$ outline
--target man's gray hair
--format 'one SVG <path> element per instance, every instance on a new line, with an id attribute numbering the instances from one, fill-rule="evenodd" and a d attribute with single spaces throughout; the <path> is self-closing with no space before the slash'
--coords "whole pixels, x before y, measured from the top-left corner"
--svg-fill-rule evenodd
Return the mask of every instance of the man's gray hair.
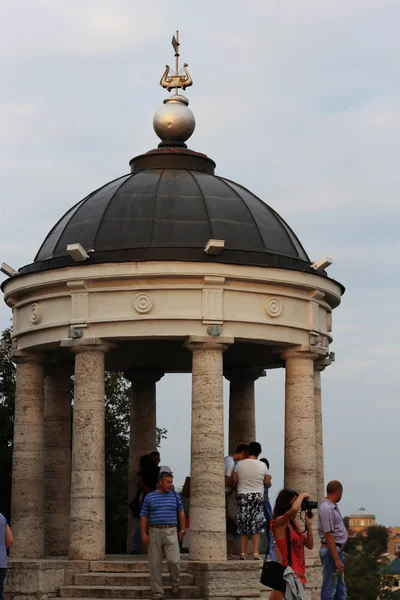
<path id="1" fill-rule="evenodd" d="M 158 476 L 158 481 L 160 482 L 164 480 L 165 478 L 169 478 L 173 479 L 173 474 L 168 472 L 160 472 Z"/>

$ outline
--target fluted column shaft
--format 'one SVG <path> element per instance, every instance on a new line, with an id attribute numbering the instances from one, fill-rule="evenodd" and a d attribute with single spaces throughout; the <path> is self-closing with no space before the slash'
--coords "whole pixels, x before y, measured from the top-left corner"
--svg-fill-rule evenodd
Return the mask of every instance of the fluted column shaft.
<path id="1" fill-rule="evenodd" d="M 69 559 L 102 560 L 105 554 L 105 400 L 104 377 L 104 357 L 109 348 L 108 344 L 96 339 L 82 339 L 61 344 L 69 347 L 75 354 L 75 375 L 73 421 L 71 479 Z"/>
<path id="2" fill-rule="evenodd" d="M 45 379 L 44 423 L 45 455 L 45 555 L 62 556 L 68 554 L 69 536 L 70 500 L 71 454 L 71 374 L 69 365 L 62 363 L 47 367 Z"/>
<path id="3" fill-rule="evenodd" d="M 255 399 L 255 381 L 261 376 L 265 376 L 265 371 L 258 369 L 231 369 L 224 372 L 225 377 L 230 381 L 229 410 L 229 454 L 233 454 L 239 444 L 246 444 L 256 440 Z"/>
<path id="4" fill-rule="evenodd" d="M 192 411 L 191 434 L 191 491 L 190 510 L 191 524 L 190 559 L 202 561 L 226 560 L 225 488 L 223 460 L 224 456 L 223 394 L 223 351 L 233 342 L 233 338 L 214 338 L 190 337 L 185 346 L 192 351 Z"/>
<path id="5" fill-rule="evenodd" d="M 14 538 L 14 544 L 11 548 L 10 553 L 13 558 L 39 558 L 44 556 L 44 420 L 43 416 L 44 406 L 44 367 L 39 357 L 31 356 L 13 356 L 17 364 L 13 452 L 12 491 L 11 504 L 11 522 Z"/>

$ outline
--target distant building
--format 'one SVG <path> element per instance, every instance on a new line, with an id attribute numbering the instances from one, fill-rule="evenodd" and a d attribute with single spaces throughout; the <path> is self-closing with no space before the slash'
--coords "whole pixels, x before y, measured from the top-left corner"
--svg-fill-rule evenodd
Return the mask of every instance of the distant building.
<path id="1" fill-rule="evenodd" d="M 400 527 L 389 528 L 388 548 L 388 552 L 390 556 L 398 556 L 400 553 Z"/>
<path id="2" fill-rule="evenodd" d="M 358 535 L 356 534 L 366 535 L 367 529 L 372 526 L 376 525 L 376 520 L 375 515 L 370 513 L 363 507 L 361 507 L 358 512 L 354 513 L 349 516 L 349 523 L 348 532 L 349 536 Z"/>

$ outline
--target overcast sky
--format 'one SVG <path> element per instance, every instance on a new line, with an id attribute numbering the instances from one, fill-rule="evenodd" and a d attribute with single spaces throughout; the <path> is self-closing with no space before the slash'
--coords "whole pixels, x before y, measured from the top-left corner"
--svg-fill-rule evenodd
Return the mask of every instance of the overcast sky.
<path id="1" fill-rule="evenodd" d="M 198 124 L 189 146 L 210 156 L 216 161 L 218 174 L 242 183 L 278 211 L 296 231 L 312 260 L 327 254 L 335 259 L 328 272 L 347 287 L 342 305 L 335 310 L 333 324 L 335 363 L 322 374 L 326 481 L 339 478 L 345 485 L 341 511 L 348 515 L 363 505 L 384 525 L 400 524 L 399 428 L 400 424 L 399 382 L 400 194 L 399 146 L 400 120 L 399 38 L 400 4 L 395 0 L 270 0 L 254 1 L 158 1 L 14 0 L 0 4 L 0 259 L 17 268 L 32 261 L 47 232 L 69 207 L 102 184 L 128 172 L 129 159 L 158 145 L 152 126 L 152 116 L 167 94 L 157 85 L 166 63 L 173 63 L 170 40 L 176 28 L 181 30 L 181 58 L 188 63 L 195 85 L 186 92 Z M 189 472 L 190 440 L 190 376 L 168 375 L 158 385 L 158 423 L 168 429 L 168 438 L 162 445 L 162 462 L 174 468 L 178 485 Z M 271 464 L 274 494 L 283 482 L 283 438 L 284 372 L 280 369 L 257 383 L 257 436 Z M 0 327 L 9 326 L 10 312 L 4 304 L 0 309 Z"/>

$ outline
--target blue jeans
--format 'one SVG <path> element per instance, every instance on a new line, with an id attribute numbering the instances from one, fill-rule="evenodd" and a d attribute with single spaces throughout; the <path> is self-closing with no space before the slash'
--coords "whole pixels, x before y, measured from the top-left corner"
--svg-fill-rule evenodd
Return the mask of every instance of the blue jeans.
<path id="1" fill-rule="evenodd" d="M 269 500 L 265 501 L 264 499 L 264 509 L 267 522 L 266 525 L 266 531 L 265 535 L 267 544 L 266 547 L 266 553 L 270 555 L 272 561 L 277 561 L 276 556 L 274 548 L 275 541 L 271 530 L 270 529 L 270 522 L 272 518 L 272 510 L 271 505 Z"/>
<path id="2" fill-rule="evenodd" d="M 132 538 L 132 552 L 135 552 L 140 553 L 141 545 L 141 535 L 140 522 L 140 518 L 137 518 L 135 524 L 134 532 Z"/>
<path id="3" fill-rule="evenodd" d="M 7 572 L 7 568 L 0 568 L 0 600 L 4 600 L 3 593 L 4 583 L 6 576 Z"/>
<path id="4" fill-rule="evenodd" d="M 320 557 L 323 569 L 323 578 L 321 592 L 321 600 L 345 600 L 347 597 L 343 573 L 337 577 L 337 568 L 327 545 L 322 545 L 320 549 Z M 341 550 L 337 547 L 338 554 L 341 562 L 343 563 L 343 550 Z"/>

